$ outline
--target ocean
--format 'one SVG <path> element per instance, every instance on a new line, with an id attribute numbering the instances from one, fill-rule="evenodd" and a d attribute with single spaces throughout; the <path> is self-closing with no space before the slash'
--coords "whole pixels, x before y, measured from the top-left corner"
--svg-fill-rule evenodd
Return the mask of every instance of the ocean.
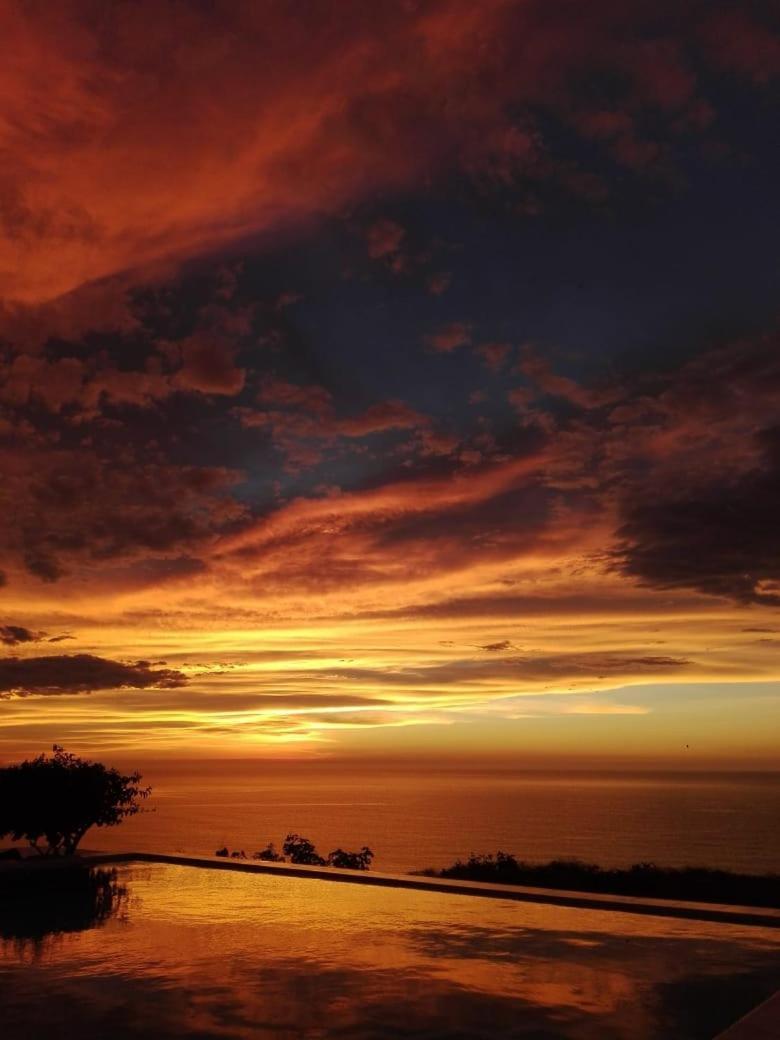
<path id="1" fill-rule="evenodd" d="M 143 778 L 154 787 L 149 810 L 116 827 L 90 831 L 84 847 L 210 854 L 223 845 L 251 854 L 272 841 L 280 848 L 286 834 L 293 831 L 311 839 L 323 855 L 339 846 L 350 850 L 367 844 L 375 852 L 374 869 L 397 872 L 448 865 L 459 857 L 501 849 L 532 861 L 571 856 L 613 867 L 646 860 L 665 866 L 700 865 L 749 872 L 780 872 L 780 773 L 565 773 L 413 770 L 315 764 L 212 762 L 146 766 Z"/>

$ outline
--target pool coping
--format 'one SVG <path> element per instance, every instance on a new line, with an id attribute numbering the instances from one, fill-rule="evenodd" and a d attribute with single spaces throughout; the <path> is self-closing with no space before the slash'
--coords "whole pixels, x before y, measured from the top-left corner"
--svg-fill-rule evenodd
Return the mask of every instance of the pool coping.
<path id="1" fill-rule="evenodd" d="M 100 852 L 96 850 L 80 853 L 79 861 L 91 865 L 137 862 L 166 864 L 207 869 L 311 879 L 316 880 L 515 901 L 572 908 L 627 913 L 780 929 L 780 909 L 614 895 L 431 877 L 426 876 L 366 871 L 184 854 L 135 851 Z M 31 860 L 0 862 L 2 872 L 30 868 Z M 67 866 L 63 860 L 34 860 L 32 869 Z"/>

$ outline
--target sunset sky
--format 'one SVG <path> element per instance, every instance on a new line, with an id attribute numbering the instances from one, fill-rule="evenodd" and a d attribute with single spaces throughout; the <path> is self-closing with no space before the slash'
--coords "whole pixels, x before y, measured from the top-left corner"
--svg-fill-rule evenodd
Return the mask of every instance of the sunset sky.
<path id="1" fill-rule="evenodd" d="M 0 0 L 0 473 L 0 761 L 62 743 L 73 752 L 120 757 L 367 757 L 427 762 L 451 755 L 512 764 L 667 763 L 677 766 L 768 768 L 780 762 L 780 348 L 778 300 L 780 14 L 774 3 L 703 0 L 210 0 Z"/>

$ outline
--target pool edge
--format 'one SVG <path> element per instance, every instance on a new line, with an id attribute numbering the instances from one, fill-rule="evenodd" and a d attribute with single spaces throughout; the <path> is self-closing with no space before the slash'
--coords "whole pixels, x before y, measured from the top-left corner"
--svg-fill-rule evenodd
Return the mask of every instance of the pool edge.
<path id="1" fill-rule="evenodd" d="M 117 852 L 84 852 L 78 860 L 90 864 L 140 862 L 157 863 L 236 872 L 314 879 L 335 882 L 489 898 L 593 910 L 610 911 L 780 929 L 780 911 L 769 908 L 748 907 L 612 895 L 426 877 L 415 875 L 339 869 L 202 856 L 135 851 Z"/>

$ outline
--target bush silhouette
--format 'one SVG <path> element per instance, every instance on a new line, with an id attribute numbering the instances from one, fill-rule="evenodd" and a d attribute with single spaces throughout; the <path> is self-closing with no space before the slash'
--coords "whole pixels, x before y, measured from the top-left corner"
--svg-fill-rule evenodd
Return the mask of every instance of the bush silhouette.
<path id="1" fill-rule="evenodd" d="M 0 770 L 0 839 L 10 835 L 13 841 L 26 840 L 42 856 L 72 855 L 90 827 L 114 826 L 141 811 L 141 801 L 151 793 L 151 788 L 140 788 L 141 775 L 137 773 L 125 775 L 100 763 L 83 760 L 54 744 L 52 756 L 43 755 Z"/>
<path id="2" fill-rule="evenodd" d="M 750 875 L 703 867 L 665 867 L 650 863 L 637 863 L 628 868 L 603 868 L 595 864 L 573 859 L 560 859 L 542 863 L 531 863 L 516 859 L 513 855 L 500 851 L 495 854 L 479 855 L 473 854 L 465 861 L 459 860 L 444 869 L 430 869 L 416 872 L 428 876 L 610 894 L 780 908 L 780 874 Z"/>
<path id="3" fill-rule="evenodd" d="M 344 869 L 361 870 L 368 870 L 375 853 L 365 845 L 358 851 L 349 852 L 339 847 L 324 858 L 318 853 L 315 846 L 310 840 L 295 833 L 288 833 L 282 847 L 282 853 L 278 852 L 273 842 L 269 842 L 264 848 L 253 854 L 252 859 L 261 861 L 282 863 L 288 861 L 297 865 L 331 866 Z M 215 851 L 215 856 L 223 858 L 246 859 L 244 851 L 231 851 L 225 846 Z"/>
<path id="4" fill-rule="evenodd" d="M 350 852 L 339 848 L 329 853 L 327 863 L 331 866 L 345 869 L 362 870 L 368 870 L 371 862 L 374 857 L 374 852 L 365 845 L 359 852 Z"/>
<path id="5" fill-rule="evenodd" d="M 266 847 L 254 854 L 253 858 L 257 860 L 272 862 L 285 862 L 285 857 L 277 851 L 273 842 L 270 842 Z"/>
<path id="6" fill-rule="evenodd" d="M 326 865 L 326 860 L 318 854 L 312 842 L 308 839 L 295 834 L 288 834 L 283 844 L 283 852 L 293 864 L 312 865 Z"/>

